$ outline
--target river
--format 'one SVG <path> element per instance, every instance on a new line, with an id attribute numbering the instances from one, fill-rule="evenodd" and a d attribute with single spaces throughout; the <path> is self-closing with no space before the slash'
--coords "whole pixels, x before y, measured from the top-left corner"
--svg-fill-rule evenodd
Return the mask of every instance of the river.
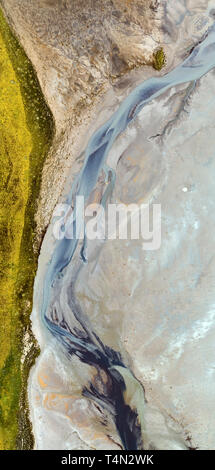
<path id="1" fill-rule="evenodd" d="M 212 336 L 214 315 L 213 290 L 213 250 L 212 235 L 214 228 L 214 154 L 212 140 L 214 98 L 213 69 L 215 65 L 215 26 L 211 25 L 188 53 L 186 59 L 166 74 L 147 79 L 132 90 L 108 120 L 93 133 L 82 156 L 83 164 L 73 181 L 64 203 L 72 207 L 74 218 L 65 219 L 65 236 L 71 228 L 80 236 L 82 211 L 77 204 L 77 196 L 84 197 L 85 206 L 95 201 L 106 208 L 110 201 L 127 204 L 136 203 L 161 204 L 162 240 L 158 250 L 143 249 L 142 240 L 116 240 L 102 239 L 92 240 L 63 237 L 57 241 L 53 235 L 54 219 L 48 231 L 40 257 L 47 251 L 45 263 L 35 285 L 35 299 L 39 298 L 40 326 L 43 331 L 43 343 L 49 344 L 42 354 L 40 384 L 45 393 L 48 412 L 56 407 L 56 423 L 60 413 L 69 416 L 74 432 L 91 448 L 95 438 L 95 448 L 107 448 L 106 438 L 117 448 L 129 449 L 172 448 L 186 449 L 197 446 L 205 448 L 211 445 L 214 435 L 209 420 L 211 409 L 214 353 Z M 51 376 L 43 371 L 48 358 L 56 361 L 61 384 L 53 388 L 53 364 Z M 42 419 L 46 428 L 46 413 Z M 53 359 L 54 350 L 59 358 Z"/>

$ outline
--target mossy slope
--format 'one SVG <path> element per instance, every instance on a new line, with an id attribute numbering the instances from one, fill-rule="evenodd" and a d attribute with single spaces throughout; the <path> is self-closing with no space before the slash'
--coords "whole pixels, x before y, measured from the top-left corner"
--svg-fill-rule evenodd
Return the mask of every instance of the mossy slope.
<path id="1" fill-rule="evenodd" d="M 34 227 L 34 217 L 41 179 L 41 175 L 44 159 L 51 144 L 53 132 L 53 123 L 51 114 L 43 98 L 34 70 L 25 53 L 12 33 L 0 11 L 0 328 L 0 449 L 32 448 L 33 443 L 27 411 L 27 395 L 26 388 L 28 372 L 34 360 L 37 350 L 30 329 L 30 322 L 29 318 L 32 304 L 33 282 L 37 265 L 37 254 L 33 252 Z M 29 336 L 29 352 L 22 366 L 21 361 L 23 346 L 23 337 Z"/>
<path id="2" fill-rule="evenodd" d="M 163 48 L 158 49 L 153 55 L 153 67 L 157 70 L 159 71 L 165 66 L 166 60 L 165 54 Z"/>

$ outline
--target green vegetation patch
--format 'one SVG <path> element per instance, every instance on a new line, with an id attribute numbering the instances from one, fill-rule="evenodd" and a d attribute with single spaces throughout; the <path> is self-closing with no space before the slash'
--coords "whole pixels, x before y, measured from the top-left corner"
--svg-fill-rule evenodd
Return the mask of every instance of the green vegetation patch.
<path id="1" fill-rule="evenodd" d="M 159 71 L 160 70 L 165 66 L 166 61 L 165 54 L 163 48 L 158 49 L 153 55 L 153 67 L 157 70 Z"/>
<path id="2" fill-rule="evenodd" d="M 30 314 L 32 307 L 33 284 L 37 266 L 37 254 L 33 250 L 33 245 L 35 230 L 34 216 L 37 205 L 37 199 L 40 188 L 42 170 L 45 158 L 52 142 L 54 127 L 51 113 L 45 102 L 34 70 L 24 51 L 11 31 L 0 10 L 0 449 L 30 449 L 34 445 L 28 415 L 27 393 L 26 389 L 29 370 L 38 354 L 38 350 L 30 328 Z M 28 336 L 28 354 L 22 359 L 24 340 Z"/>

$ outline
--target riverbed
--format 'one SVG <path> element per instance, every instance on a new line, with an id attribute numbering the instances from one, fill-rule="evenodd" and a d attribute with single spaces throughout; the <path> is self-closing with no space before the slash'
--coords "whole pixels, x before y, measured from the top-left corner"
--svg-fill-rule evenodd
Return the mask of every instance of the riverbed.
<path id="1" fill-rule="evenodd" d="M 78 240 L 67 236 L 57 241 L 55 235 L 56 213 L 48 229 L 42 245 L 34 291 L 33 328 L 41 348 L 41 354 L 31 372 L 29 383 L 29 395 L 36 449 L 187 449 L 191 448 L 214 449 L 214 294 L 213 290 L 214 278 L 213 234 L 214 228 L 214 152 L 213 148 L 214 120 L 214 98 L 215 34 L 213 2 L 173 2 L 169 1 L 164 7 L 163 37 L 168 57 L 167 70 L 156 74 L 149 67 L 131 74 L 128 83 L 116 100 L 116 91 L 107 93 L 102 106 L 97 111 L 83 141 L 83 147 L 67 180 L 60 202 L 71 206 L 76 214 L 71 225 L 80 231 L 79 212 L 75 196 L 84 196 L 86 204 L 98 202 L 104 206 L 109 203 L 159 205 L 161 209 L 161 244 L 149 249 L 142 239 L 116 239 Z"/>

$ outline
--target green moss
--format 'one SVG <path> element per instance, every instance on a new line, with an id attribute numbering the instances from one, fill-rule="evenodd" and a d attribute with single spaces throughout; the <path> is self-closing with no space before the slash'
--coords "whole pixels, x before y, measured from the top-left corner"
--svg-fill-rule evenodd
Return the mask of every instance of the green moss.
<path id="1" fill-rule="evenodd" d="M 32 448 L 33 442 L 28 415 L 27 395 L 26 388 L 29 370 L 38 354 L 38 349 L 31 332 L 30 317 L 32 302 L 33 283 L 37 265 L 37 255 L 33 250 L 33 244 L 35 227 L 34 218 L 41 181 L 41 176 L 44 160 L 50 147 L 54 130 L 53 121 L 50 111 L 45 102 L 33 68 L 24 51 L 10 30 L 0 10 L 0 165 L 0 269 L 0 411 L 0 445 L 1 449 Z M 30 340 L 29 345 L 30 349 L 24 363 L 20 365 L 23 346 L 23 338 L 27 331 Z"/>
<path id="2" fill-rule="evenodd" d="M 161 70 L 164 66 L 166 62 L 165 54 L 163 48 L 158 49 L 153 55 L 153 67 L 157 70 Z"/>

